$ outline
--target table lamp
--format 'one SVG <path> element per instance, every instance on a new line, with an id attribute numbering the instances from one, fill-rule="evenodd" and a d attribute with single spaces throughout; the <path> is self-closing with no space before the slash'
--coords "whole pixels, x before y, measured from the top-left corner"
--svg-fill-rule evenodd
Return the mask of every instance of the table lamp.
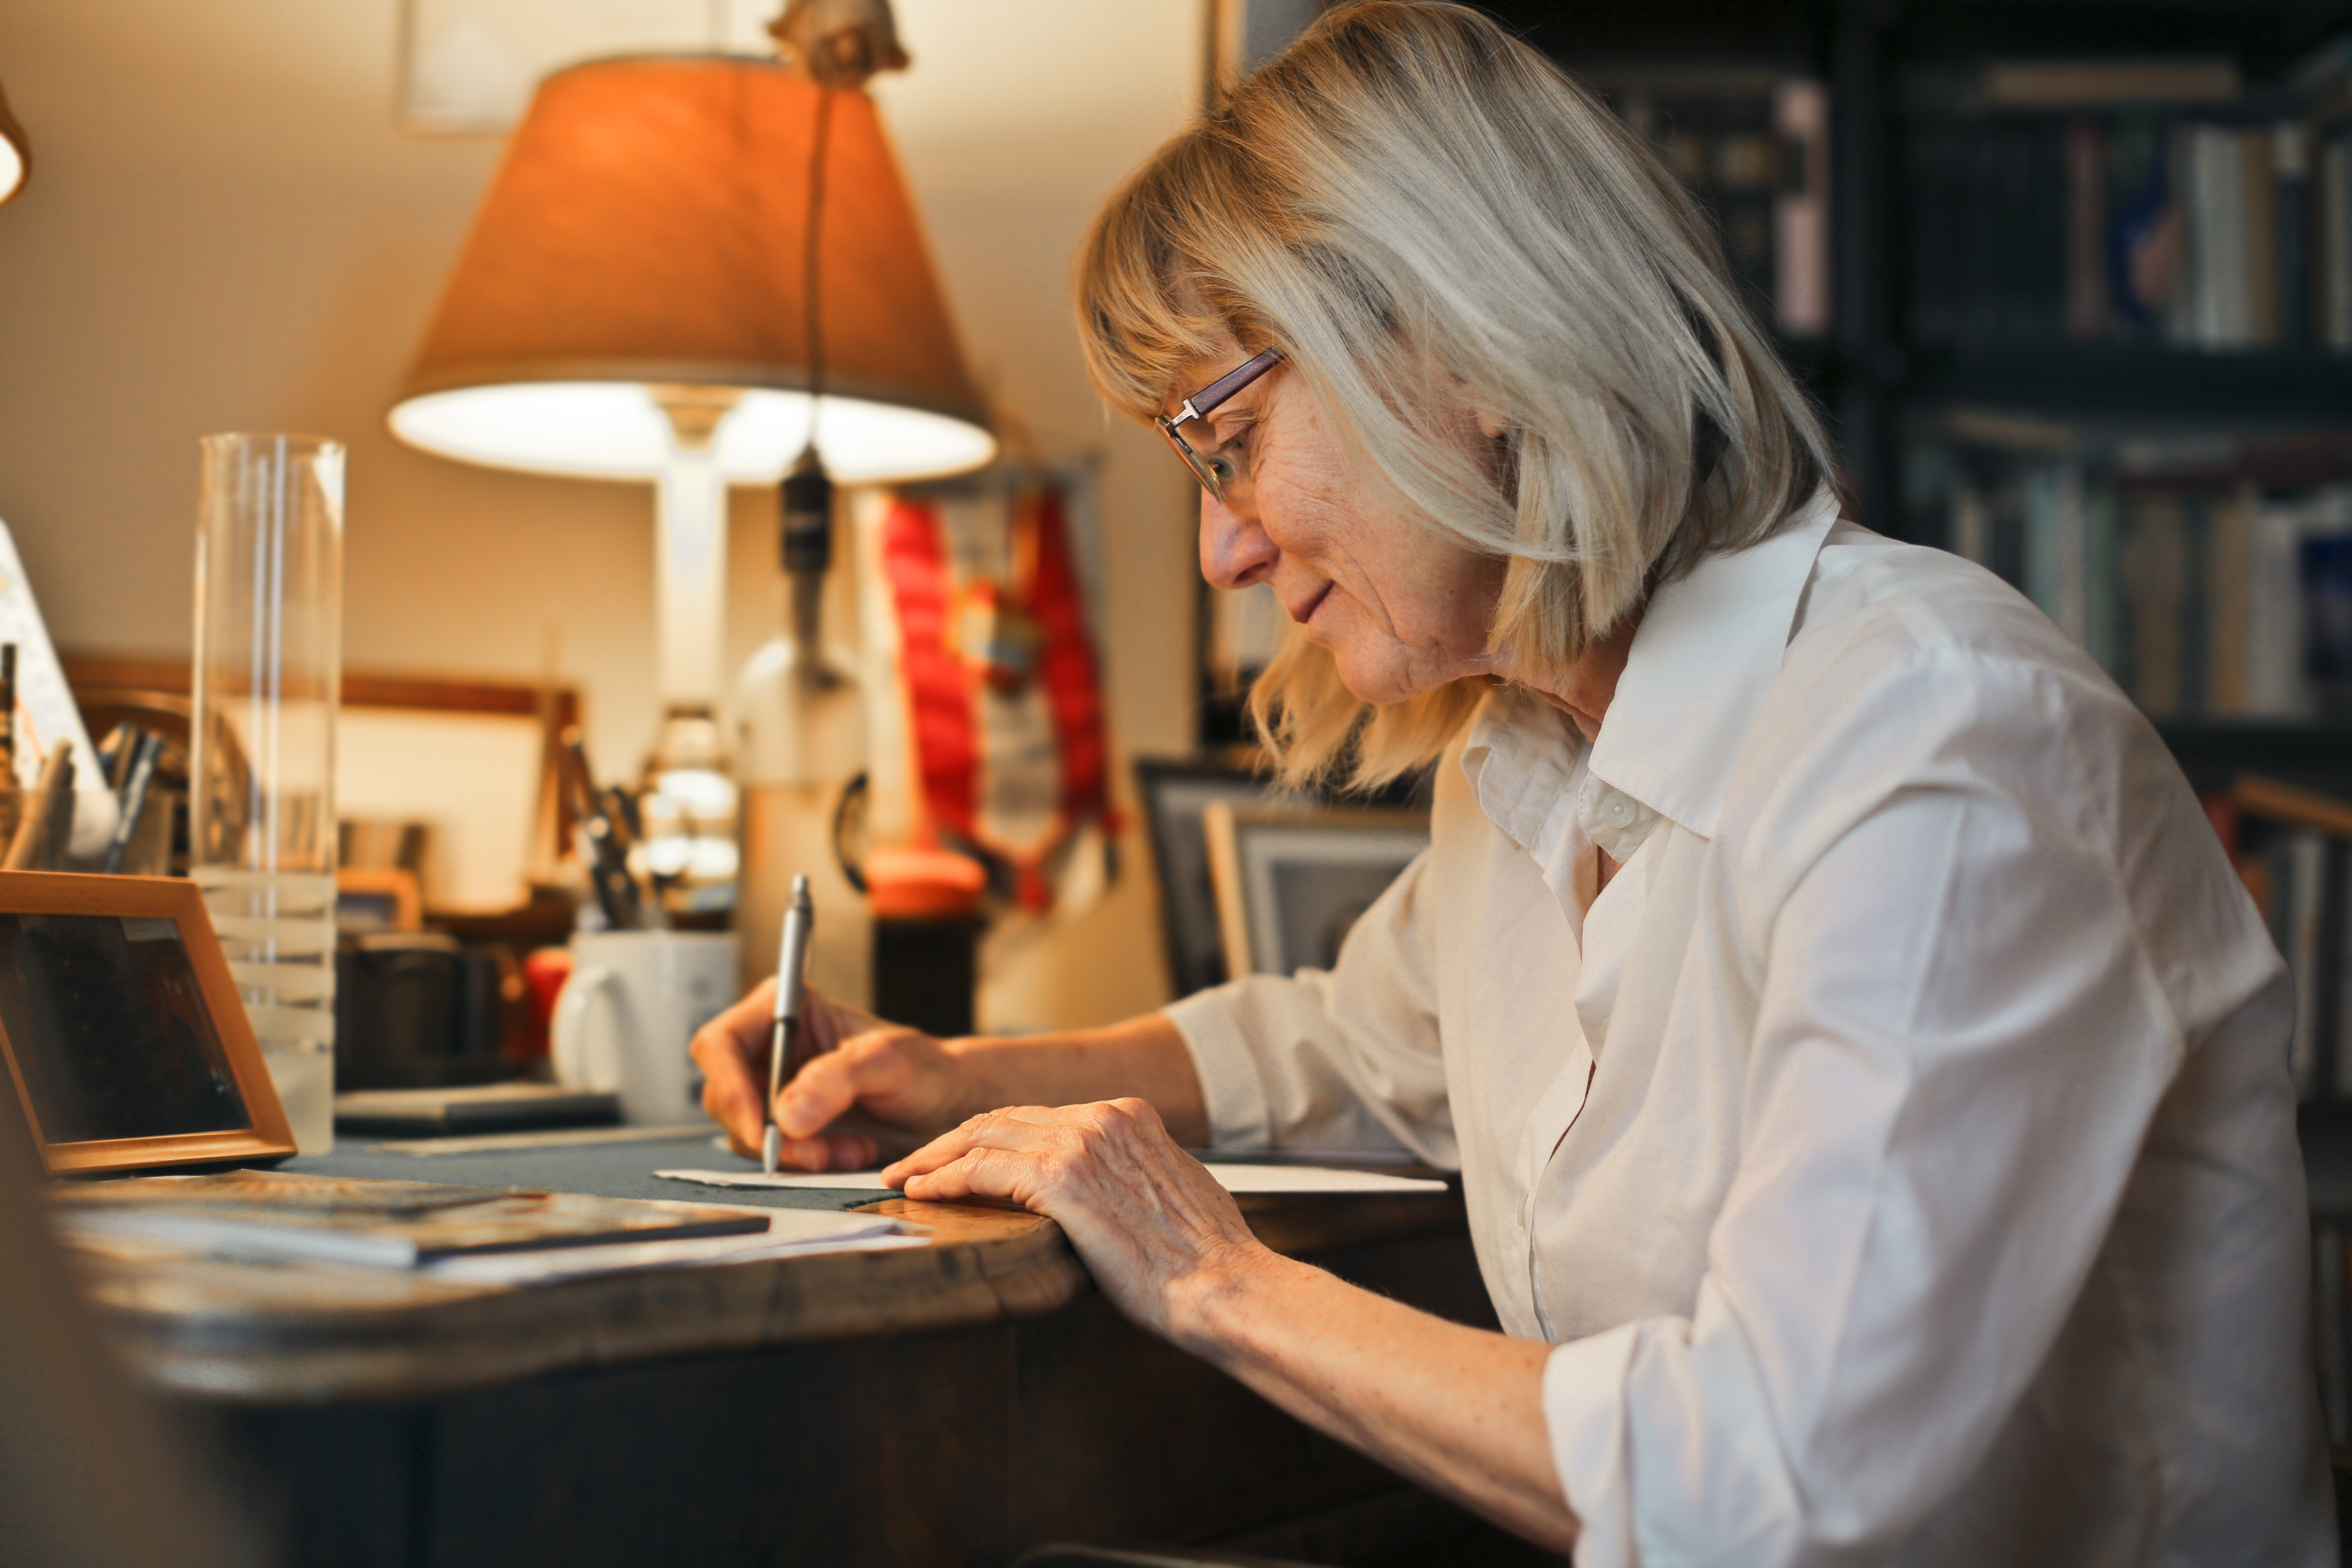
<path id="1" fill-rule="evenodd" d="M 655 484 L 657 686 L 666 711 L 663 753 L 713 751 L 723 681 L 727 486 L 797 478 L 786 489 L 788 558 L 794 553 L 791 512 L 806 512 L 825 475 L 862 483 L 942 475 L 983 466 L 996 450 L 957 344 L 918 220 L 873 100 L 854 86 L 825 85 L 776 59 L 694 55 L 596 61 L 555 73 L 541 85 L 481 207 L 389 423 L 401 439 L 446 458 L 522 470 Z M 789 565 L 800 581 L 823 569 L 803 540 Z M 732 859 L 732 837 L 711 847 Z"/>
<path id="2" fill-rule="evenodd" d="M 12 114 L 4 90 L 0 90 L 0 205 L 10 201 L 22 188 L 30 172 L 30 151 L 26 133 Z"/>

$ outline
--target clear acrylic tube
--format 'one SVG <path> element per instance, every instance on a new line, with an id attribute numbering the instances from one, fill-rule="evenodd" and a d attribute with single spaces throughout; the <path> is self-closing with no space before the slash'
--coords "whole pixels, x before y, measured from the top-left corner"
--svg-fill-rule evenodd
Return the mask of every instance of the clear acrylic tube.
<path id="1" fill-rule="evenodd" d="M 192 875 L 202 889 L 302 1153 L 323 1152 L 332 1142 L 336 829 L 333 735 L 340 694 L 344 448 L 337 442 L 292 435 L 236 435 L 205 437 L 196 555 Z"/>

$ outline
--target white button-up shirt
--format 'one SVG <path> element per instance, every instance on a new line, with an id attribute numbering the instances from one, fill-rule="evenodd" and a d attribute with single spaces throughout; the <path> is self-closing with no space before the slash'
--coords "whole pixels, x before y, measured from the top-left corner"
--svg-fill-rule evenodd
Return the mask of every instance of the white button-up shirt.
<path id="1" fill-rule="evenodd" d="M 1595 744 L 1536 697 L 1497 689 L 1438 769 L 1431 847 L 1360 921 L 1332 972 L 1249 978 L 1174 1005 L 1222 1149 L 1402 1147 L 1462 1173 L 1478 1263 L 1506 1331 L 1555 1342 L 1542 1389 L 1553 1458 L 1581 1531 L 1580 1564 L 2332 1564 L 2334 1527 L 2307 1350 L 2308 1238 L 2285 1052 L 2292 1003 L 2282 963 L 2165 746 L 2116 688 L 2023 599 L 1970 563 L 1843 524 L 1824 498 L 1758 547 L 1710 559 L 1654 596 Z M 1622 863 L 1600 889 L 1594 848 Z"/>

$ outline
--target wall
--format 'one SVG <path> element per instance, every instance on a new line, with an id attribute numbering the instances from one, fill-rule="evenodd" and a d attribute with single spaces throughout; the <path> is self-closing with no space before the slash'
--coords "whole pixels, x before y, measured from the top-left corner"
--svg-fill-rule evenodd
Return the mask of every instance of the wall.
<path id="1" fill-rule="evenodd" d="M 404 448 L 384 431 L 387 408 L 500 148 L 497 139 L 406 135 L 392 121 L 397 0 L 217 0 L 197 6 L 151 0 L 16 0 L 0 11 L 0 76 L 36 146 L 35 183 L 0 216 L 0 499 L 59 644 L 75 650 L 186 656 L 197 436 L 235 427 L 310 430 L 350 443 L 346 658 L 365 668 L 538 678 L 547 656 L 586 693 L 591 746 L 608 770 L 634 769 L 652 734 L 649 490 L 467 468 Z M 1190 486 L 1150 433 L 1106 422 L 1084 380 L 1066 301 L 1069 257 L 1094 206 L 1194 108 L 1202 26 L 1194 6 L 1071 0 L 898 0 L 914 72 L 878 83 L 976 374 L 1058 456 L 1096 458 L 1102 478 L 1105 658 L 1117 748 L 1125 755 L 1182 751 L 1190 738 Z M 1148 894 L 1138 873 L 1090 917 L 1025 951 L 988 998 L 1000 1021 L 1036 1026 L 1117 1016 L 1151 1004 L 1161 985 Z M 781 599 L 770 495 L 738 492 L 730 638 L 737 658 L 777 628 Z"/>

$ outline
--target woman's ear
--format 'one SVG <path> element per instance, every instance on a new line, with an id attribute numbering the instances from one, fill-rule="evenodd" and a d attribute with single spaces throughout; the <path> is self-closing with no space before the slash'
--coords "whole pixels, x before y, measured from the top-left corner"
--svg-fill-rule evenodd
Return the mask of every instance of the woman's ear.
<path id="1" fill-rule="evenodd" d="M 1490 441 L 1500 439 L 1510 428 L 1510 421 L 1499 413 L 1481 408 L 1474 412 L 1479 432 L 1484 438 Z"/>

